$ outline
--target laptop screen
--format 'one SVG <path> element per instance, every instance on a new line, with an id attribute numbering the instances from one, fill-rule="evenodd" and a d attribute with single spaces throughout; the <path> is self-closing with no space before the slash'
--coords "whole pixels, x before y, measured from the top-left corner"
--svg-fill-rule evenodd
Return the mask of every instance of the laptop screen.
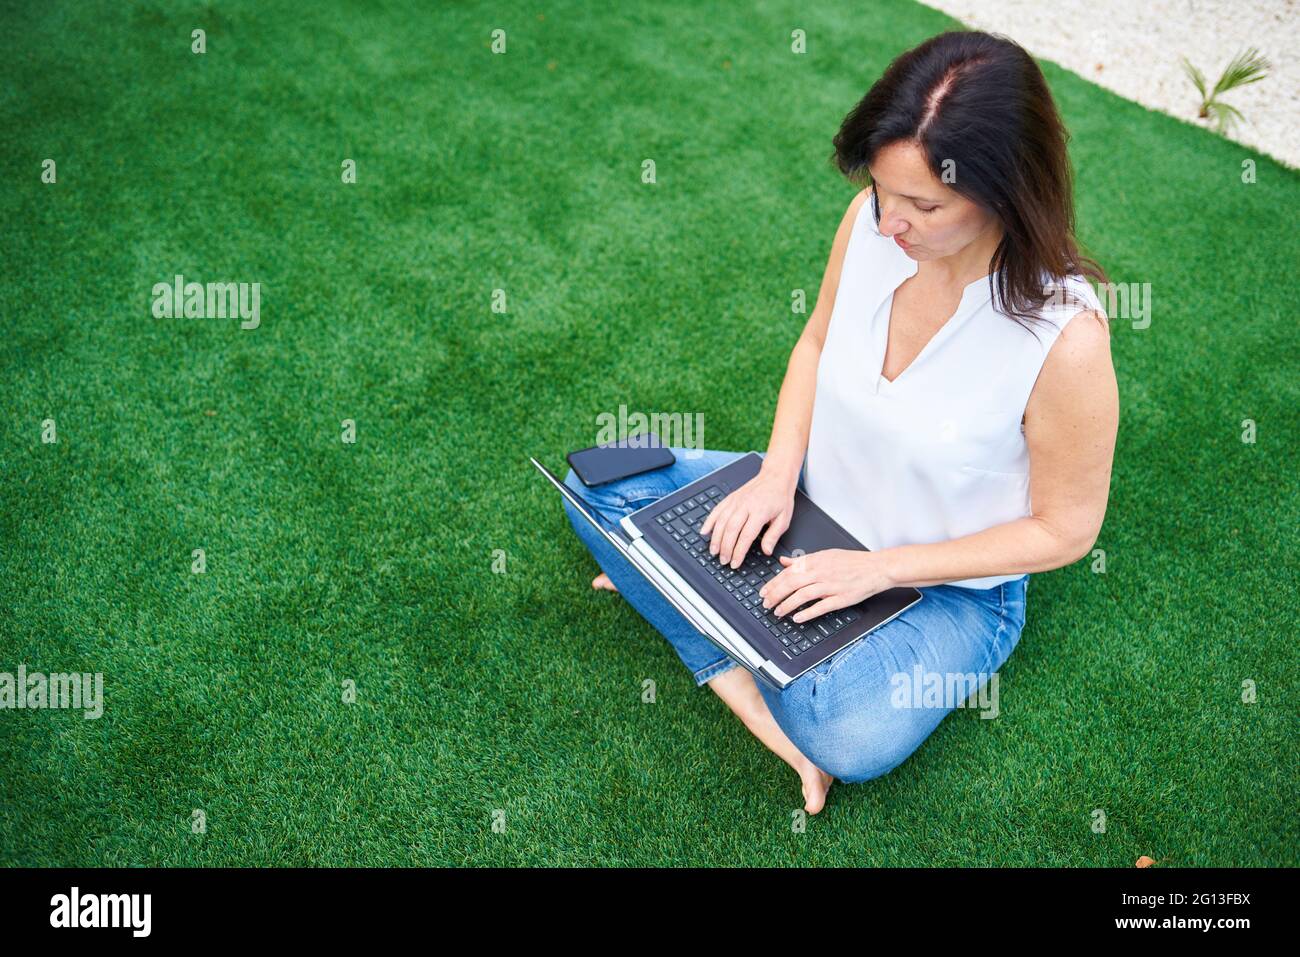
<path id="1" fill-rule="evenodd" d="M 565 497 L 572 504 L 607 538 L 613 540 L 620 550 L 626 552 L 630 539 L 622 529 L 616 523 L 612 530 L 602 523 L 594 509 L 580 496 L 568 487 L 544 466 L 534 458 L 529 459 Z"/>

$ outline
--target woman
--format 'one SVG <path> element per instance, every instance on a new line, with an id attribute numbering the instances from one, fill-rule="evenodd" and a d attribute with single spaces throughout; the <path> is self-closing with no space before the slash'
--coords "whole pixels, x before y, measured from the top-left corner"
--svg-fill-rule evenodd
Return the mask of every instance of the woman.
<path id="1" fill-rule="evenodd" d="M 763 588 L 764 605 L 800 621 L 849 605 L 893 586 L 916 586 L 924 599 L 779 691 L 761 685 L 697 631 L 565 503 L 571 522 L 605 571 L 592 585 L 619 591 L 668 639 L 700 684 L 707 683 L 761 741 L 799 772 L 808 813 L 820 812 L 832 780 L 863 781 L 885 773 L 909 756 L 959 702 L 907 707 L 893 695 L 901 675 L 977 675 L 985 683 L 1016 647 L 1024 622 L 1028 576 L 1072 563 L 1090 553 L 1104 518 L 1118 417 L 1118 399 L 1106 318 L 1085 275 L 1106 282 L 1100 267 L 1077 251 L 1066 134 L 1037 63 L 1015 42 L 977 31 L 938 35 L 897 58 L 844 121 L 834 141 L 834 161 L 847 178 L 871 184 L 852 200 L 836 233 L 815 308 L 791 354 L 760 474 L 715 507 L 701 529 L 713 554 L 737 568 L 752 544 L 769 555 L 790 521 L 796 484 L 871 551 L 824 550 L 791 563 Z M 681 449 L 672 467 L 587 490 L 571 471 L 565 480 L 613 526 L 620 518 L 743 454 L 713 451 L 688 459 Z"/>

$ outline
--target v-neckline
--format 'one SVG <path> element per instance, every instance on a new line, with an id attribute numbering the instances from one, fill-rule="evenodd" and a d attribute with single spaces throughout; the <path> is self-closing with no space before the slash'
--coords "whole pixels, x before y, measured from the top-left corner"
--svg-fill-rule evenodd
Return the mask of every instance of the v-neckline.
<path id="1" fill-rule="evenodd" d="M 897 291 L 906 281 L 919 273 L 919 263 L 909 258 L 908 261 L 913 268 L 896 283 L 887 298 L 888 307 L 879 352 L 879 365 L 873 391 L 891 390 L 932 350 L 935 345 L 952 332 L 963 313 L 971 290 L 978 285 L 987 284 L 992 273 L 983 276 L 964 286 L 957 308 L 935 332 L 908 364 L 891 381 L 884 376 L 883 369 L 887 355 L 894 302 Z"/>

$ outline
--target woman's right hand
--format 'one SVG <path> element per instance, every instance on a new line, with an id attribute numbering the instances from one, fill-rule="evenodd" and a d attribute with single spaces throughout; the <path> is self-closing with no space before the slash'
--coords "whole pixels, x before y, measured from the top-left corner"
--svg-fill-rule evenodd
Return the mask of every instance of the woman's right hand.
<path id="1" fill-rule="evenodd" d="M 710 554 L 718 556 L 722 564 L 737 568 L 741 565 L 751 545 L 766 524 L 767 530 L 761 541 L 762 552 L 770 555 L 780 537 L 788 528 L 793 514 L 794 488 L 761 471 L 758 475 L 722 499 L 709 514 L 700 529 L 701 537 L 708 537 Z"/>

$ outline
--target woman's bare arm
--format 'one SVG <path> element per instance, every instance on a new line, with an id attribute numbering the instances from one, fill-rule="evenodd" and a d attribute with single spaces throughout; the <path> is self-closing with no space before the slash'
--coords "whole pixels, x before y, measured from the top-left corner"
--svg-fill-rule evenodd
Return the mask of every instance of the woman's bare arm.
<path id="1" fill-rule="evenodd" d="M 807 448 L 815 394 L 817 368 L 829 325 L 849 237 L 859 211 L 870 197 L 870 187 L 856 194 L 844 215 L 835 235 L 815 307 L 792 351 L 780 391 L 768 448 L 761 471 L 773 477 L 793 495 Z"/>
<path id="2" fill-rule="evenodd" d="M 760 544 L 764 554 L 771 554 L 780 536 L 786 531 L 793 513 L 793 499 L 808 441 L 815 395 L 817 368 L 829 325 L 845 253 L 856 216 L 870 194 L 870 189 L 860 192 L 850 204 L 836 232 L 815 307 L 791 353 L 779 396 L 768 450 L 758 475 L 722 500 L 701 526 L 700 535 L 708 538 L 710 551 L 723 563 L 737 568 L 765 528 Z"/>

